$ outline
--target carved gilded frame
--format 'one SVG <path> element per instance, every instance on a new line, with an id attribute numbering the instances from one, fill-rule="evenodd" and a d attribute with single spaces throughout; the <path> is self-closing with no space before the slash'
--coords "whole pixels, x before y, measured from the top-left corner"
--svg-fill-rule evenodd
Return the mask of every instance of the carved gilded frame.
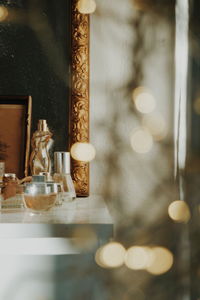
<path id="1" fill-rule="evenodd" d="M 71 96 L 70 119 L 70 146 L 77 142 L 89 142 L 89 40 L 90 32 L 89 28 L 90 24 L 89 15 L 79 13 L 77 9 L 77 4 L 78 0 L 72 0 L 72 16 L 71 21 L 72 25 L 71 56 Z M 75 185 L 77 196 L 81 197 L 85 197 L 89 196 L 89 164 L 84 162 L 76 161 L 72 159 L 71 168 L 72 177 Z"/>

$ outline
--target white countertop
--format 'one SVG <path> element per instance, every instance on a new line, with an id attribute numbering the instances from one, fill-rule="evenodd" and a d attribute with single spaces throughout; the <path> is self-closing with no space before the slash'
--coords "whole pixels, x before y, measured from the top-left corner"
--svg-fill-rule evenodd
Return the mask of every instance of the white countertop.
<path id="1" fill-rule="evenodd" d="M 113 237 L 113 222 L 105 202 L 99 196 L 93 196 L 86 198 L 78 198 L 72 202 L 66 203 L 60 207 L 56 207 L 42 214 L 32 214 L 24 209 L 12 210 L 1 210 L 0 215 L 0 239 L 1 245 L 0 250 L 0 254 L 17 255 L 56 255 L 75 254 L 80 253 L 80 249 L 75 246 L 73 233 L 76 228 L 89 228 L 93 230 L 97 238 L 96 247 Z M 78 240 L 83 237 L 75 237 Z"/>
<path id="2" fill-rule="evenodd" d="M 78 198 L 70 202 L 65 203 L 60 206 L 54 207 L 48 211 L 41 213 L 31 213 L 25 209 L 2 209 L 0 212 L 0 224 L 5 223 L 34 223 L 57 224 L 85 223 L 90 224 L 94 223 L 97 224 L 105 223 L 111 224 L 112 220 L 110 214 L 106 205 L 102 198 L 98 196 L 92 196 L 87 198 Z"/>
<path id="3" fill-rule="evenodd" d="M 70 237 L 72 229 L 78 226 L 92 226 L 96 232 L 101 235 L 106 235 L 106 232 L 111 232 L 113 228 L 113 222 L 107 206 L 100 196 L 92 196 L 87 198 L 78 198 L 71 202 L 66 203 L 61 206 L 53 208 L 47 212 L 40 214 L 32 214 L 24 209 L 10 210 L 1 210 L 0 215 L 0 238 L 31 238 Z"/>

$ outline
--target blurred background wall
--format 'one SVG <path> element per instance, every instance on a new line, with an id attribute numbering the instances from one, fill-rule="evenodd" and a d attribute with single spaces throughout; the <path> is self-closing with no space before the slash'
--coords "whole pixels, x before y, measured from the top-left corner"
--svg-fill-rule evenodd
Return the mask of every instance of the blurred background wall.
<path id="1" fill-rule="evenodd" d="M 147 219 L 150 214 L 154 217 L 163 209 L 163 205 L 168 197 L 165 193 L 161 192 L 156 197 L 152 195 L 157 187 L 167 180 L 172 180 L 173 168 L 173 148 L 172 144 L 173 136 L 174 68 L 174 9 L 171 10 L 171 20 L 163 16 L 162 9 L 160 15 L 152 14 L 148 11 L 142 11 L 141 6 L 132 0 L 121 1 L 117 0 L 107 2 L 103 0 L 97 2 L 97 12 L 91 16 L 91 140 L 97 151 L 96 159 L 91 164 L 91 193 L 103 195 L 106 201 L 111 201 L 114 208 L 118 204 L 125 214 L 143 213 L 148 206 Z M 156 106 L 154 111 L 150 116 L 155 117 L 156 127 L 162 126 L 156 118 L 157 114 L 166 127 L 167 135 L 161 136 L 159 141 L 155 141 L 151 149 L 144 154 L 138 153 L 131 146 L 131 137 L 134 131 L 144 126 L 146 115 L 138 113 L 134 106 L 132 93 L 139 86 L 145 86 L 155 98 Z"/>

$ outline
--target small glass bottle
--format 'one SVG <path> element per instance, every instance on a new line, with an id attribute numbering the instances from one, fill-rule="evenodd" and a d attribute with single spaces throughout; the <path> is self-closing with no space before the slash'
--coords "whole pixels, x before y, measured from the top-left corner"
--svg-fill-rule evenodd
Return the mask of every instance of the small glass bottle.
<path id="1" fill-rule="evenodd" d="M 61 199 L 63 202 L 72 200 L 76 198 L 76 195 L 74 186 L 70 173 L 70 153 L 68 152 L 55 152 L 54 155 L 54 168 L 55 172 L 53 177 L 54 181 L 54 182 L 62 184 L 61 185 L 61 190 L 60 195 Z"/>
<path id="2" fill-rule="evenodd" d="M 12 197 L 15 197 L 17 193 L 18 188 L 18 184 L 16 174 L 12 173 L 5 173 L 3 176 L 3 183 L 2 192 L 4 200 L 8 199 Z"/>
<path id="3" fill-rule="evenodd" d="M 45 180 L 45 176 L 41 175 L 34 175 L 32 178 L 32 182 L 29 183 L 25 183 L 24 188 L 24 201 L 25 207 L 33 213 L 41 213 L 48 210 L 56 205 L 57 197 L 57 185 L 54 183 L 47 183 Z"/>

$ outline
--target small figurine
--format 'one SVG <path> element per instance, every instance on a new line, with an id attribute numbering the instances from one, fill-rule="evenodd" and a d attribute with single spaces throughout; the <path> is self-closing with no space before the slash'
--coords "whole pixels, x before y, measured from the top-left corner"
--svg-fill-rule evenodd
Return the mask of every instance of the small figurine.
<path id="1" fill-rule="evenodd" d="M 53 143 L 52 137 L 52 133 L 49 130 L 47 125 L 46 120 L 39 120 L 38 125 L 38 130 L 34 133 L 31 141 L 32 151 L 31 155 L 30 156 L 30 164 L 31 174 L 34 175 L 38 175 L 42 172 L 43 172 L 51 173 L 51 162 L 50 158 L 49 151 Z"/>

